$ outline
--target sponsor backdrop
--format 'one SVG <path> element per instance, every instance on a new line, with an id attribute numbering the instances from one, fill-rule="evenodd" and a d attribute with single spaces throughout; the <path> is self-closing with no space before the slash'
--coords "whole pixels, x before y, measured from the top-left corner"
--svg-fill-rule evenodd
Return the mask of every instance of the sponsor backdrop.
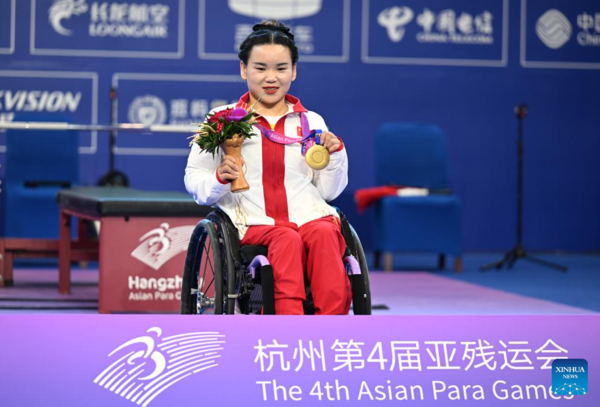
<path id="1" fill-rule="evenodd" d="M 118 121 L 151 124 L 183 124 L 199 121 L 211 107 L 236 100 L 247 89 L 239 77 L 236 48 L 258 19 L 276 17 L 292 24 L 302 53 L 297 79 L 291 90 L 308 108 L 322 114 L 333 131 L 345 139 L 351 162 L 349 188 L 336 202 L 356 226 L 366 248 L 370 247 L 369 215 L 357 216 L 352 198 L 354 190 L 374 185 L 374 133 L 381 123 L 393 120 L 437 123 L 449 134 L 450 185 L 464 201 L 464 236 L 466 249 L 505 249 L 514 245 L 516 157 L 516 121 L 512 107 L 525 101 L 531 108 L 525 123 L 525 245 L 531 249 L 599 250 L 600 246 L 600 165 L 597 158 L 600 153 L 600 5 L 593 0 L 488 0 L 477 2 L 462 0 L 203 0 L 4 0 L 0 2 L 0 121 L 11 121 L 39 116 L 40 120 L 67 120 L 77 123 L 109 123 L 109 87 L 118 86 Z M 116 167 L 128 175 L 134 188 L 153 190 L 182 190 L 188 140 L 185 134 L 120 134 L 116 149 Z M 80 134 L 81 184 L 94 185 L 108 169 L 108 134 L 84 133 Z M 5 135 L 0 134 L 0 164 L 4 163 Z"/>
<path id="2" fill-rule="evenodd" d="M 200 317 L 202 324 L 193 316 L 145 316 L 5 315 L 0 317 L 5 351 L 0 366 L 2 401 L 5 406 L 157 406 L 192 405 L 225 406 L 303 405 L 462 406 L 598 406 L 600 378 L 594 371 L 600 362 L 596 339 L 600 333 L 599 316 L 516 316 L 483 317 L 387 316 L 359 318 L 334 317 Z M 568 360 L 585 360 L 592 371 L 589 375 L 589 394 L 566 390 L 553 381 L 554 371 L 552 365 Z"/>

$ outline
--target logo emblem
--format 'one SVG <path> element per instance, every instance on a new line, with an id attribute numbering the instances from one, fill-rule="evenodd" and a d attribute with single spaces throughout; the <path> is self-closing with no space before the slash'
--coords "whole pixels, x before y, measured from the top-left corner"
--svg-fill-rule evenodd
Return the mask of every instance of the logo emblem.
<path id="1" fill-rule="evenodd" d="M 229 8 L 234 12 L 241 15 L 262 19 L 274 19 L 285 20 L 308 17 L 316 14 L 321 10 L 322 4 L 322 0 L 279 0 L 275 1 L 271 0 L 228 0 Z"/>
<path id="2" fill-rule="evenodd" d="M 48 11 L 49 15 L 49 22 L 56 32 L 64 36 L 72 36 L 72 30 L 67 29 L 62 26 L 62 20 L 69 19 L 74 15 L 79 15 L 88 11 L 88 6 L 85 0 L 55 0 L 53 4 Z"/>
<path id="3" fill-rule="evenodd" d="M 128 114 L 128 118 L 131 123 L 140 123 L 147 126 L 158 124 L 165 124 L 167 117 L 167 111 L 165 103 L 158 97 L 151 95 L 146 95 L 135 98 L 129 107 Z"/>
<path id="4" fill-rule="evenodd" d="M 141 244 L 132 251 L 131 255 L 138 260 L 156 270 L 157 270 L 170 259 L 182 252 L 186 251 L 191 236 L 193 232 L 194 226 L 186 226 L 176 227 L 171 229 L 168 223 L 162 223 L 160 227 L 149 231 L 140 238 Z"/>
<path id="5" fill-rule="evenodd" d="M 538 19 L 536 26 L 536 32 L 541 41 L 547 46 L 552 49 L 559 49 L 569 40 L 572 34 L 572 26 L 564 14 L 555 9 L 550 9 Z"/>
<path id="6" fill-rule="evenodd" d="M 588 362 L 584 359 L 555 359 L 552 363 L 552 392 L 556 395 L 564 395 L 568 396 L 573 395 L 585 395 L 588 391 Z"/>
<path id="7" fill-rule="evenodd" d="M 378 15 L 378 23 L 385 28 L 391 41 L 395 42 L 399 42 L 403 39 L 405 32 L 404 26 L 411 22 L 414 16 L 414 12 L 409 8 L 404 6 L 400 7 L 395 6 L 384 10 Z"/>
<path id="8" fill-rule="evenodd" d="M 134 338 L 116 348 L 108 355 L 112 363 L 94 379 L 95 383 L 116 394 L 144 407 L 148 406 L 154 399 L 171 386 L 190 375 L 218 366 L 216 360 L 221 357 L 218 351 L 223 350 L 224 336 L 214 332 L 194 332 L 170 336 L 160 339 L 162 331 L 159 327 L 154 327 L 147 330 L 150 335 Z"/>

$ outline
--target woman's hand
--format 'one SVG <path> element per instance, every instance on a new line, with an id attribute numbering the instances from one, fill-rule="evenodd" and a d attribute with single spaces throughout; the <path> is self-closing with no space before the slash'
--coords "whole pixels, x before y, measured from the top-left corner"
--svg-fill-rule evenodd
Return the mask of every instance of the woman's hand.
<path id="1" fill-rule="evenodd" d="M 224 181 L 231 181 L 237 179 L 239 176 L 239 172 L 243 169 L 238 167 L 235 160 L 232 156 L 228 155 L 224 155 L 221 164 L 218 166 L 217 171 L 219 178 Z M 246 164 L 245 163 L 243 157 L 242 160 L 242 165 Z"/>
<path id="2" fill-rule="evenodd" d="M 332 133 L 328 131 L 325 131 L 321 134 L 320 139 L 320 144 L 324 146 L 329 152 L 330 153 L 332 153 L 336 151 L 340 148 L 341 144 L 341 142 L 339 138 Z"/>

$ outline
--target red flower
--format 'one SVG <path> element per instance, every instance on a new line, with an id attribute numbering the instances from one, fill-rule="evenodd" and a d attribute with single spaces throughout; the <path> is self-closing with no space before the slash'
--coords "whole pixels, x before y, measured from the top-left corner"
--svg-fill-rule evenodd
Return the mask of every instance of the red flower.
<path id="1" fill-rule="evenodd" d="M 212 123 L 219 122 L 220 117 L 224 117 L 228 116 L 233 109 L 232 108 L 228 108 L 228 109 L 221 110 L 216 112 L 209 118 L 208 117 L 208 122 Z"/>
<path id="2" fill-rule="evenodd" d="M 208 120 L 209 124 L 210 123 L 220 122 L 219 118 L 224 118 L 227 122 L 236 121 L 236 122 L 242 120 L 249 113 L 243 109 L 238 109 L 228 108 L 214 113 Z"/>

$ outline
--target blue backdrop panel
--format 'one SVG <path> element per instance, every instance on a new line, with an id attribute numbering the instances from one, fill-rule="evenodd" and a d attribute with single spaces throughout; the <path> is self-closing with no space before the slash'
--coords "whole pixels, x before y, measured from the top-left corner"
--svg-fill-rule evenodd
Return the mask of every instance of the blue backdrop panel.
<path id="1" fill-rule="evenodd" d="M 56 55 L 122 57 L 154 57 L 177 58 L 183 55 L 183 47 L 185 7 L 185 0 L 172 1 L 148 0 L 143 3 L 123 2 L 32 0 L 33 13 L 31 19 L 32 28 L 31 53 L 35 55 Z"/>
<path id="2" fill-rule="evenodd" d="M 394 0 L 366 1 L 363 6 L 363 62 L 374 62 L 408 64 L 453 64 L 470 66 L 477 65 L 506 65 L 508 4 L 508 0 L 500 0 L 483 2 L 435 0 L 411 0 L 402 2 L 401 6 Z"/>
<path id="3" fill-rule="evenodd" d="M 600 250 L 600 85 L 600 2 L 593 0 L 402 0 L 189 0 L 3 0 L 0 9 L 0 120 L 11 121 L 35 103 L 41 113 L 59 114 L 42 98 L 55 92 L 79 98 L 75 109 L 62 111 L 76 123 L 110 122 L 109 89 L 117 84 L 119 97 L 118 121 L 183 124 L 197 121 L 210 106 L 235 100 L 248 89 L 240 77 L 235 47 L 254 23 L 271 14 L 293 25 L 301 49 L 298 76 L 290 91 L 308 108 L 322 114 L 332 131 L 344 138 L 350 160 L 350 184 L 336 202 L 356 227 L 366 248 L 370 248 L 369 212 L 359 217 L 353 199 L 354 190 L 375 185 L 375 155 L 373 137 L 378 126 L 389 120 L 438 124 L 448 134 L 449 186 L 463 200 L 464 250 L 504 250 L 515 245 L 516 199 L 516 120 L 512 108 L 523 101 L 531 106 L 525 122 L 524 159 L 524 243 L 528 249 Z M 189 141 L 186 134 L 118 134 L 116 167 L 127 174 L 135 188 L 184 190 L 182 179 Z M 108 134 L 81 134 L 80 139 L 81 184 L 95 184 L 108 169 Z M 0 133 L 0 164 L 4 164 L 5 141 Z"/>
<path id="4" fill-rule="evenodd" d="M 98 81 L 97 74 L 93 72 L 69 72 L 12 70 L 14 71 L 0 71 L 0 80 L 2 84 L 0 91 L 0 118 L 6 121 L 31 121 L 35 118 L 41 121 L 67 121 L 73 123 L 91 123 L 97 121 L 98 113 Z M 93 168 L 98 142 L 98 133 L 88 132 L 79 132 L 79 149 L 81 165 L 85 165 L 86 171 L 82 176 L 83 182 L 94 182 L 97 175 Z M 4 132 L 0 132 L 0 151 L 6 148 L 6 138 Z M 49 132 L 46 136 L 51 137 L 53 133 Z"/>
<path id="5" fill-rule="evenodd" d="M 14 47 L 14 31 L 15 27 L 14 20 L 15 17 L 13 13 L 15 9 L 15 0 L 6 1 L 6 0 L 0 3 L 0 54 L 6 54 L 12 52 L 12 48 Z"/>
<path id="6" fill-rule="evenodd" d="M 348 61 L 348 56 L 351 0 L 322 1 L 297 1 L 290 7 L 286 7 L 284 2 L 278 7 L 276 2 L 271 2 L 272 7 L 258 7 L 259 2 L 242 0 L 234 1 L 219 1 L 201 0 L 199 46 L 199 57 L 209 59 L 236 60 L 240 44 L 252 31 L 252 26 L 259 20 L 277 17 L 283 20 L 293 19 L 290 24 L 296 42 L 303 56 L 303 61 Z"/>
<path id="7" fill-rule="evenodd" d="M 522 57 L 524 64 L 532 64 L 539 67 L 593 67 L 600 68 L 600 9 L 598 2 L 590 1 L 568 2 L 564 0 L 525 0 L 522 5 L 521 11 L 526 23 L 525 28 L 522 32 L 524 44 Z"/>
<path id="8" fill-rule="evenodd" d="M 146 76 L 137 74 L 122 74 L 116 73 L 113 78 L 113 84 L 118 87 L 119 108 L 118 117 L 120 121 L 143 123 L 147 125 L 160 124 L 184 125 L 201 122 L 211 108 L 239 101 L 240 92 L 244 91 L 245 82 L 235 75 L 191 75 L 163 74 Z M 155 133 L 151 134 L 121 133 L 118 137 L 116 150 L 117 158 L 116 162 L 119 169 L 137 178 L 131 180 L 137 183 L 140 161 L 146 157 L 143 174 L 139 174 L 140 182 L 145 178 L 152 180 L 151 184 L 144 182 L 146 189 L 164 190 L 181 189 L 183 184 L 183 172 L 186 159 L 189 153 L 187 134 L 177 133 Z M 158 165 L 156 156 L 160 156 L 160 160 L 169 160 L 170 165 Z"/>

